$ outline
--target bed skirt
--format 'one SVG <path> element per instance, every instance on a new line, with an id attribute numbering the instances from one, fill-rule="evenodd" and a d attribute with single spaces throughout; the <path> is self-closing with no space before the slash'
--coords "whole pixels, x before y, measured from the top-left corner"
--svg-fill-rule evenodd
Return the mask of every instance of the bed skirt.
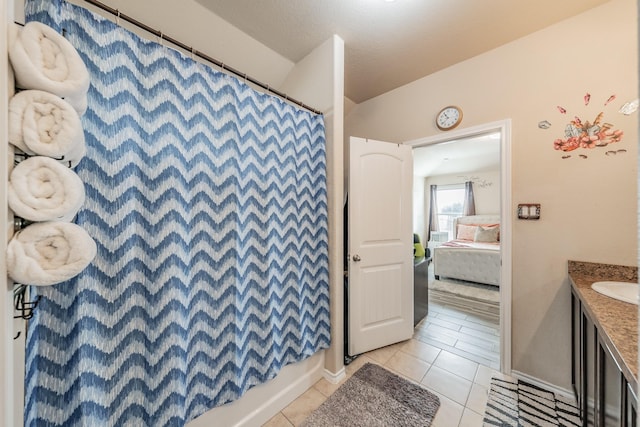
<path id="1" fill-rule="evenodd" d="M 501 262 L 501 255 L 499 250 L 494 250 L 467 248 L 455 248 L 439 247 L 434 249 L 433 263 L 434 261 L 434 273 L 437 279 L 440 277 L 445 277 L 479 283 L 499 286 L 500 282 Z"/>

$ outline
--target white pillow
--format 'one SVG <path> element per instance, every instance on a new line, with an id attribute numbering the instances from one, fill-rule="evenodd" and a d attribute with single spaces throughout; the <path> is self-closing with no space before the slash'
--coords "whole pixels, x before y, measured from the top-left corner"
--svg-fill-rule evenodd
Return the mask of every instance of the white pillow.
<path id="1" fill-rule="evenodd" d="M 478 226 L 475 232 L 474 241 L 479 242 L 486 242 L 491 243 L 498 242 L 499 227 L 488 227 Z"/>
<path id="2" fill-rule="evenodd" d="M 469 225 L 459 224 L 457 227 L 457 232 L 456 239 L 460 240 L 464 240 L 473 241 L 476 232 L 477 226 L 473 225 L 473 226 Z"/>

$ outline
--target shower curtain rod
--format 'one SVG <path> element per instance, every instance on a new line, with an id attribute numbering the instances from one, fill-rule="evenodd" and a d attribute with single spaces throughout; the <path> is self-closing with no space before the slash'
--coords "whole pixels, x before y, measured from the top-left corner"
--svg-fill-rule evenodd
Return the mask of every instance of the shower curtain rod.
<path id="1" fill-rule="evenodd" d="M 115 16 L 128 22 L 141 29 L 173 44 L 188 52 L 217 66 L 223 70 L 231 73 L 246 80 L 275 95 L 316 114 L 322 115 L 322 112 L 311 107 L 277 90 L 234 68 L 224 64 L 224 63 L 177 40 L 127 15 L 123 14 L 118 10 L 96 0 L 84 0 L 89 3 Z"/>

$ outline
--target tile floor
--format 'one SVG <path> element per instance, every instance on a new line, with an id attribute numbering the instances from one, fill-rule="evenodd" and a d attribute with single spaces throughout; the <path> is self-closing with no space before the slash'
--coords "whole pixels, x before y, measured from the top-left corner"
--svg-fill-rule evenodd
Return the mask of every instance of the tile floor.
<path id="1" fill-rule="evenodd" d="M 499 331 L 496 319 L 457 307 L 431 301 L 428 316 L 416 326 L 414 337 L 406 341 L 363 354 L 346 367 L 347 378 L 366 362 L 376 363 L 396 373 L 420 384 L 440 397 L 441 405 L 432 424 L 433 427 L 481 427 L 491 377 L 509 378 L 496 370 L 499 364 L 496 359 Z M 285 427 L 298 426 L 340 386 L 322 379 L 264 425 L 268 427 Z M 479 355 L 474 353 L 477 349 L 485 351 Z"/>
<path id="2" fill-rule="evenodd" d="M 490 306 L 460 297 L 453 297 L 443 293 L 431 297 L 429 304 L 430 310 L 428 315 L 416 328 L 416 333 L 421 341 L 492 368 L 498 370 L 500 365 L 500 343 L 499 310 L 498 305 Z"/>

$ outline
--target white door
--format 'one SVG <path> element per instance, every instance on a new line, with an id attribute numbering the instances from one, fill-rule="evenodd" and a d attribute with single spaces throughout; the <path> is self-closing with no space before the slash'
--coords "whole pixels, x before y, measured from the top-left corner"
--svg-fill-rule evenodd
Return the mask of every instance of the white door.
<path id="1" fill-rule="evenodd" d="M 350 137 L 349 207 L 349 252 L 349 271 L 348 320 L 349 324 L 348 355 L 355 355 L 411 338 L 413 334 L 413 264 L 412 197 L 413 171 L 412 148 L 408 146 Z"/>

